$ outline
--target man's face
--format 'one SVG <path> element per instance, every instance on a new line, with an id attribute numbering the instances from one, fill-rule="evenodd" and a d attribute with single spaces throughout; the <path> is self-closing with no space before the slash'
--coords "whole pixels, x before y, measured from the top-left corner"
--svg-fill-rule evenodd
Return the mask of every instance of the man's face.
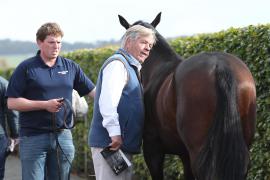
<path id="1" fill-rule="evenodd" d="M 149 55 L 151 49 L 153 45 L 153 37 L 151 36 L 145 36 L 143 37 L 139 37 L 136 39 L 135 40 L 131 39 L 127 39 L 126 46 L 126 50 L 135 58 L 142 64 Z"/>
<path id="2" fill-rule="evenodd" d="M 57 36 L 49 35 L 42 41 L 38 40 L 38 45 L 41 51 L 41 56 L 46 59 L 43 60 L 52 60 L 56 59 L 60 52 L 61 48 L 61 42 L 62 38 L 61 36 Z"/>

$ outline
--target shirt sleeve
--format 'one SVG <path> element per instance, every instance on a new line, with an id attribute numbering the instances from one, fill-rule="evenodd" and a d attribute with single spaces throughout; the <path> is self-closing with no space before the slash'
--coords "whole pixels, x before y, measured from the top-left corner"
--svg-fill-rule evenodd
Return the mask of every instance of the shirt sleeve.
<path id="1" fill-rule="evenodd" d="M 18 111 L 12 110 L 7 109 L 7 121 L 10 132 L 10 137 L 13 138 L 17 138 L 19 135 L 19 115 Z"/>
<path id="2" fill-rule="evenodd" d="M 26 66 L 25 67 L 24 63 L 21 63 L 15 70 L 12 75 L 9 81 L 7 90 L 6 95 L 6 97 L 13 97 L 15 98 L 22 97 L 25 89 L 27 85 L 27 76 L 28 72 Z"/>
<path id="3" fill-rule="evenodd" d="M 119 122 L 119 116 L 117 112 L 117 108 L 122 94 L 123 89 L 127 82 L 128 77 L 127 75 L 127 71 L 123 63 L 122 62 L 117 60 L 118 61 L 113 61 L 108 64 L 103 70 L 103 75 L 101 88 L 101 92 L 99 100 L 99 104 L 100 112 L 103 118 L 102 125 L 106 128 L 108 132 L 110 137 L 112 136 L 121 135 L 120 127 Z"/>
<path id="4" fill-rule="evenodd" d="M 5 95 L 8 84 L 8 81 L 3 81 L 1 84 L 1 105 L 3 106 L 3 110 L 4 116 L 3 114 L 4 119 L 6 119 L 9 129 L 9 133 L 11 138 L 17 138 L 19 133 L 18 132 L 19 125 L 18 124 L 18 111 L 8 109 L 7 106 L 7 98 L 5 98 Z M 3 129 L 5 129 L 4 127 Z"/>
<path id="5" fill-rule="evenodd" d="M 77 72 L 76 73 L 74 84 L 74 89 L 78 92 L 80 96 L 84 96 L 88 94 L 90 92 L 95 88 L 95 84 L 91 81 L 83 71 L 79 65 L 77 64 L 75 64 L 75 68 Z"/>

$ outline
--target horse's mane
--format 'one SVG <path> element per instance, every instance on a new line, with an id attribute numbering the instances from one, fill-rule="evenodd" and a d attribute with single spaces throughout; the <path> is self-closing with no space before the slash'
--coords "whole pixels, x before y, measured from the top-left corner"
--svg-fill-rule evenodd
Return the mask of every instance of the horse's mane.
<path id="1" fill-rule="evenodd" d="M 151 24 L 143 22 L 144 21 L 138 21 L 133 24 L 137 24 L 145 26 L 145 27 L 153 29 L 155 31 L 157 40 L 156 43 L 151 51 L 151 52 L 145 63 L 145 67 L 143 64 L 142 72 L 142 76 L 143 76 L 148 73 L 147 71 L 151 71 L 150 67 L 151 68 L 157 64 L 159 65 L 151 75 L 151 77 L 142 77 L 148 79 L 147 80 L 147 85 L 144 90 L 146 99 L 145 100 L 146 107 L 150 107 L 151 109 L 152 115 L 157 113 L 153 112 L 155 105 L 156 97 L 159 89 L 161 85 L 167 76 L 175 71 L 176 67 L 183 61 L 181 57 L 173 50 L 163 36 L 159 34 L 159 33 Z M 155 62 L 159 62 L 159 64 L 157 63 Z M 145 74 L 143 72 L 147 72 Z"/>

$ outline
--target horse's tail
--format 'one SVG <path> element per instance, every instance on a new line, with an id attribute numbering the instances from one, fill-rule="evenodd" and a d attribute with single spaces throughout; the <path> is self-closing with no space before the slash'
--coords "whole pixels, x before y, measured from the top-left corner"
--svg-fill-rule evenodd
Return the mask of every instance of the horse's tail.
<path id="1" fill-rule="evenodd" d="M 216 68 L 216 93 L 217 99 L 216 110 L 212 126 L 210 129 L 206 142 L 195 163 L 195 173 L 198 180 L 242 180 L 246 178 L 247 166 L 249 159 L 249 153 L 243 137 L 240 115 L 237 104 L 237 96 L 236 81 L 229 67 L 222 61 L 218 61 Z"/>

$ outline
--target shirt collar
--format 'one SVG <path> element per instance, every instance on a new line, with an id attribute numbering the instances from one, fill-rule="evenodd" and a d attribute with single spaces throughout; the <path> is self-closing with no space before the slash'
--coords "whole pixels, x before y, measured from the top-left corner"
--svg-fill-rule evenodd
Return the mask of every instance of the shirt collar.
<path id="1" fill-rule="evenodd" d="M 121 48 L 116 52 L 119 53 L 126 57 L 127 60 L 131 65 L 136 66 L 139 71 L 140 71 L 141 67 L 141 66 L 140 62 L 129 53 L 125 50 L 125 49 Z"/>
<path id="2" fill-rule="evenodd" d="M 56 62 L 54 66 L 52 67 L 63 66 L 63 63 L 60 56 L 58 56 L 56 60 Z M 47 67 L 48 67 L 44 62 L 41 57 L 40 54 L 41 53 L 39 49 L 36 54 L 37 58 L 41 64 L 42 64 Z"/>

